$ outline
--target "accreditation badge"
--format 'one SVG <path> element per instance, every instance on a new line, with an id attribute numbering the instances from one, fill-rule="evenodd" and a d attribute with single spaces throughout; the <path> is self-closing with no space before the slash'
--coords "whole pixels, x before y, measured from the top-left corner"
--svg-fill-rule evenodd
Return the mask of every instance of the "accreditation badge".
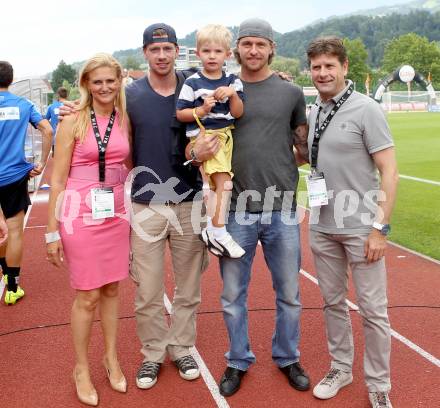
<path id="1" fill-rule="evenodd" d="M 324 176 L 325 175 L 321 172 L 316 173 L 305 176 L 308 194 L 309 206 L 312 207 L 316 207 L 323 206 L 328 204 L 328 196 L 326 184 Z"/>
<path id="2" fill-rule="evenodd" d="M 114 217 L 115 210 L 114 199 L 114 195 L 113 188 L 109 187 L 103 187 L 91 189 L 92 219 L 101 219 Z"/>

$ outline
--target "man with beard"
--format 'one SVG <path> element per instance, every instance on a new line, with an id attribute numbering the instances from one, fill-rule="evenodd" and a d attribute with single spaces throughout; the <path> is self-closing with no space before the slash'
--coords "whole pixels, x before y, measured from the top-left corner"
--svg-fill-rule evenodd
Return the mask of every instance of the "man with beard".
<path id="1" fill-rule="evenodd" d="M 224 318 L 230 341 L 230 350 L 226 353 L 227 367 L 219 385 L 220 394 L 230 396 L 239 390 L 242 379 L 248 369 L 256 360 L 249 344 L 247 298 L 252 265 L 257 246 L 260 240 L 267 265 L 271 273 L 276 297 L 276 326 L 272 341 L 272 357 L 274 362 L 287 377 L 290 385 L 300 391 L 309 390 L 309 379 L 299 362 L 299 322 L 301 310 L 298 282 L 300 263 L 300 245 L 299 228 L 296 218 L 296 192 L 298 181 L 297 165 L 304 162 L 303 157 L 307 157 L 307 132 L 304 95 L 299 88 L 283 80 L 269 68 L 275 52 L 272 26 L 264 20 L 252 18 L 244 21 L 240 26 L 234 55 L 241 66 L 240 78 L 244 85 L 245 103 L 243 116 L 236 121 L 232 167 L 234 174 L 230 212 L 226 228 L 233 238 L 246 252 L 240 259 L 221 257 L 220 262 L 223 290 L 221 298 Z M 198 149 L 204 147 L 203 137 L 199 137 L 194 147 L 195 154 L 199 158 Z M 294 143 L 297 150 L 298 163 L 292 151 Z M 211 247 L 218 248 L 215 242 L 210 242 Z"/>

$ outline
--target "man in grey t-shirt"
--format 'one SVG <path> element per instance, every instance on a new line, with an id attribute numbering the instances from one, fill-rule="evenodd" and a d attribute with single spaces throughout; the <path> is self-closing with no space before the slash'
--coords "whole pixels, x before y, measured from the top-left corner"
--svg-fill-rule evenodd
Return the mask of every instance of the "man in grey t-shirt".
<path id="1" fill-rule="evenodd" d="M 348 66 L 346 51 L 341 40 L 335 37 L 326 37 L 314 41 L 309 45 L 307 53 L 313 81 L 319 92 L 318 99 L 309 116 L 309 134 L 308 141 L 313 176 L 309 184 L 318 179 L 323 172 L 328 194 L 328 204 L 312 208 L 310 222 L 310 240 L 320 287 L 325 303 L 324 309 L 329 351 L 332 358 L 330 370 L 313 391 L 314 396 L 321 399 L 333 398 L 341 388 L 352 382 L 353 342 L 348 306 L 345 301 L 348 276 L 347 267 L 351 269 L 364 329 L 365 341 L 364 373 L 371 404 L 374 408 L 392 407 L 388 394 L 391 387 L 389 362 L 390 352 L 390 327 L 387 314 L 386 273 L 384 255 L 391 214 L 395 200 L 398 178 L 393 141 L 382 110 L 374 100 L 353 90 L 353 83 L 344 81 Z M 377 174 L 377 169 L 381 177 L 380 188 Z"/>
<path id="2" fill-rule="evenodd" d="M 295 214 L 298 177 L 297 163 L 292 150 L 294 145 L 303 152 L 301 141 L 306 146 L 306 121 L 304 96 L 299 88 L 281 79 L 270 70 L 269 65 L 274 53 L 273 30 L 268 22 L 258 19 L 248 19 L 240 25 L 235 55 L 241 66 L 241 79 L 244 85 L 245 101 L 244 115 L 235 122 L 232 168 L 234 173 L 232 197 L 227 229 L 234 239 L 247 252 L 239 259 L 221 257 L 220 265 L 223 282 L 222 302 L 225 320 L 230 341 L 230 350 L 226 353 L 227 367 L 219 384 L 220 394 L 230 396 L 240 389 L 241 380 L 250 365 L 255 362 L 255 356 L 251 350 L 248 337 L 247 300 L 252 264 L 259 240 L 271 273 L 276 297 L 276 325 L 272 343 L 272 359 L 287 377 L 291 386 L 300 391 L 309 389 L 309 378 L 299 363 L 299 322 L 301 307 L 298 290 L 298 279 L 300 264 L 300 251 L 299 230 Z M 204 139 L 199 138 L 194 147 L 195 156 Z"/>

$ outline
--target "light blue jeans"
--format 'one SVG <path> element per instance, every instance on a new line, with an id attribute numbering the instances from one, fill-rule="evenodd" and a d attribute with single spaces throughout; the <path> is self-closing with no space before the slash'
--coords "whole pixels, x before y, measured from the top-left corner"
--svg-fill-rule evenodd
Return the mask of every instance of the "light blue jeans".
<path id="1" fill-rule="evenodd" d="M 228 366 L 242 370 L 246 370 L 256 359 L 250 347 L 248 332 L 248 315 L 247 300 L 252 264 L 258 242 L 261 242 L 266 263 L 271 273 L 273 285 L 276 296 L 276 320 L 275 331 L 272 338 L 272 358 L 279 367 L 284 367 L 298 361 L 300 354 L 298 348 L 300 330 L 299 325 L 301 306 L 299 295 L 298 278 L 300 266 L 300 236 L 295 212 L 287 212 L 274 211 L 257 213 L 230 212 L 226 228 L 234 239 L 246 252 L 242 258 L 234 259 L 224 257 L 220 258 L 220 268 L 223 281 L 223 290 L 221 298 L 223 309 L 223 314 L 230 340 L 230 349 L 225 355 Z"/>

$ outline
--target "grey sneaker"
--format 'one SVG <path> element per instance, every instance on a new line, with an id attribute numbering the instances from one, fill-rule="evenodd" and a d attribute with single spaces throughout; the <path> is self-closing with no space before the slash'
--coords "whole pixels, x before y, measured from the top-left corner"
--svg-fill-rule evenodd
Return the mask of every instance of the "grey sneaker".
<path id="1" fill-rule="evenodd" d="M 388 392 L 370 392 L 369 394 L 369 398 L 372 408 L 392 408 L 392 405 L 389 398 Z"/>
<path id="2" fill-rule="evenodd" d="M 323 399 L 328 399 L 334 397 L 338 392 L 341 388 L 351 383 L 353 379 L 352 374 L 343 371 L 335 368 L 331 368 L 324 378 L 315 386 L 313 390 L 313 394 L 316 398 Z"/>
<path id="3" fill-rule="evenodd" d="M 138 388 L 143 389 L 148 389 L 154 386 L 157 381 L 157 377 L 160 369 L 160 363 L 148 361 L 143 363 L 138 372 L 136 376 L 136 384 Z"/>
<path id="4" fill-rule="evenodd" d="M 200 375 L 200 370 L 195 360 L 191 355 L 188 355 L 174 361 L 179 370 L 179 373 L 182 378 L 189 381 L 198 378 Z"/>

